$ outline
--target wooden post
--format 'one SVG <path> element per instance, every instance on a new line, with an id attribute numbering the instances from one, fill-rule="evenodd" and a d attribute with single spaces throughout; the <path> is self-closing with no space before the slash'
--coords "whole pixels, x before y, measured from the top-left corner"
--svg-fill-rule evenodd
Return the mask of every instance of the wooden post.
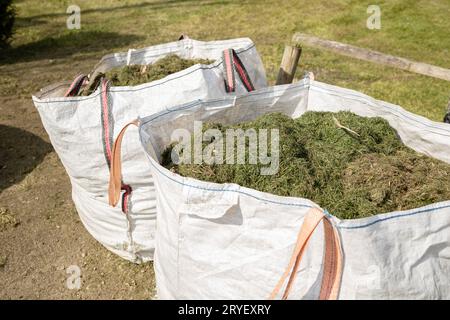
<path id="1" fill-rule="evenodd" d="M 301 48 L 299 45 L 291 46 L 286 44 L 280 67 L 276 82 L 276 85 L 279 85 L 292 83 L 296 70 L 301 54 Z"/>
<path id="2" fill-rule="evenodd" d="M 445 123 L 449 123 L 450 125 L 450 99 L 449 99 L 447 107 L 447 111 L 444 117 L 444 121 Z"/>
<path id="3" fill-rule="evenodd" d="M 324 39 L 300 33 L 296 33 L 293 37 L 292 41 L 317 48 L 325 49 L 342 55 L 389 66 L 444 80 L 450 81 L 450 70 L 445 68 L 440 67 L 424 63 L 412 61 L 407 59 L 390 55 L 375 51 L 338 42 Z"/>

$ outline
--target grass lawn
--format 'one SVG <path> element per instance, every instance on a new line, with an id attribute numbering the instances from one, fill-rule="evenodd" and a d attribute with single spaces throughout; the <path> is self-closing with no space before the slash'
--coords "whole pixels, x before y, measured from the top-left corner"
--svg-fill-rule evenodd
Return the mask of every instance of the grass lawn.
<path id="1" fill-rule="evenodd" d="M 294 32 L 299 31 L 325 38 L 344 42 L 415 60 L 450 68 L 450 3 L 446 1 L 378 1 L 381 11 L 381 30 L 370 30 L 366 28 L 367 8 L 373 1 L 248 1 L 117 1 L 107 0 L 99 2 L 77 0 L 81 10 L 81 30 L 67 30 L 65 9 L 74 1 L 16 1 L 19 14 L 13 48 L 7 55 L 8 67 L 2 67 L 1 93 L 11 95 L 12 83 L 21 82 L 20 75 L 14 75 L 15 65 L 28 61 L 47 65 L 50 58 L 53 65 L 64 65 L 64 78 L 69 79 L 80 71 L 77 62 L 89 60 L 90 66 L 104 54 L 133 47 L 141 47 L 175 40 L 183 32 L 192 38 L 204 40 L 220 39 L 247 36 L 254 40 L 266 66 L 269 79 L 273 81 L 282 55 L 284 44 L 289 42 Z M 313 71 L 319 81 L 359 90 L 373 96 L 402 106 L 414 112 L 438 121 L 442 120 L 445 106 L 450 96 L 450 86 L 448 82 L 376 65 L 305 47 L 298 72 L 300 78 L 305 70 Z M 44 81 L 34 81 L 24 92 L 39 88 Z M 48 76 L 50 82 L 61 78 Z M 52 72 L 52 68 L 46 68 L 46 73 Z M 47 76 L 39 75 L 44 80 Z"/>
<path id="2" fill-rule="evenodd" d="M 153 284 L 148 279 L 153 277 L 151 266 L 136 266 L 124 262 L 110 254 L 91 238 L 80 225 L 70 198 L 70 183 L 50 144 L 31 100 L 31 94 L 46 85 L 63 80 L 70 80 L 81 72 L 87 73 L 104 54 L 176 40 L 182 32 L 197 40 L 208 40 L 249 37 L 255 42 L 264 62 L 270 82 L 274 83 L 285 44 L 289 43 L 294 32 L 302 32 L 328 39 L 339 41 L 450 69 L 450 4 L 449 0 L 333 1 L 302 1 L 298 0 L 270 1 L 255 0 L 249 1 L 178 1 L 106 0 L 100 1 L 74 0 L 58 0 L 46 1 L 18 0 L 16 6 L 18 14 L 11 48 L 0 53 L 0 209 L 21 223 L 0 232 L 0 270 L 0 298 L 150 298 L 153 294 Z M 304 46 L 297 77 L 302 78 L 304 71 L 313 71 L 317 80 L 361 91 L 374 97 L 400 105 L 413 112 L 437 121 L 442 121 L 450 94 L 449 82 L 349 58 Z M 76 293 L 63 286 L 66 278 L 65 267 L 74 263 L 82 265 L 85 285 Z M 71 3 L 81 7 L 81 30 L 66 29 L 66 9 Z M 381 7 L 381 30 L 369 30 L 366 26 L 367 6 L 375 3 Z M 12 138 L 17 136 L 21 139 L 20 145 Z M 84 246 L 74 249 L 75 244 Z"/>

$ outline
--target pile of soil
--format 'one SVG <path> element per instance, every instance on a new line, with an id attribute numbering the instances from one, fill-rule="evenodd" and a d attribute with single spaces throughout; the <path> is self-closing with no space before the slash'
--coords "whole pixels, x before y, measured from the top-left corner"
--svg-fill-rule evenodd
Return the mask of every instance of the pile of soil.
<path id="1" fill-rule="evenodd" d="M 253 121 L 229 126 L 211 123 L 205 126 L 204 131 L 210 128 L 218 129 L 225 135 L 226 129 L 279 129 L 279 169 L 277 174 L 265 176 L 260 174 L 260 168 L 268 166 L 261 164 L 226 164 L 174 164 L 171 159 L 172 144 L 163 152 L 163 166 L 184 176 L 217 183 L 232 183 L 277 195 L 307 198 L 317 203 L 332 214 L 343 219 L 354 219 L 385 212 L 410 209 L 450 199 L 450 165 L 418 153 L 403 144 L 395 131 L 385 119 L 360 117 L 350 112 L 331 113 L 327 112 L 308 112 L 296 120 L 279 113 L 266 114 Z M 249 155 L 248 138 L 246 144 L 246 160 Z M 223 138 L 223 151 L 227 147 Z"/>

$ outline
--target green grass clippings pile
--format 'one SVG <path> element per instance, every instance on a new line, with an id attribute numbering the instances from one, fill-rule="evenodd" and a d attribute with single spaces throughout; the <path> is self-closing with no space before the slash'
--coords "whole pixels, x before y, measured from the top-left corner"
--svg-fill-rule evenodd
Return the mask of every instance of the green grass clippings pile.
<path id="1" fill-rule="evenodd" d="M 114 68 L 104 74 L 100 73 L 91 81 L 87 88 L 83 90 L 82 95 L 90 95 L 97 87 L 103 77 L 110 80 L 113 86 L 133 86 L 161 79 L 169 75 L 186 69 L 196 64 L 210 64 L 214 62 L 213 60 L 203 59 L 186 59 L 182 58 L 177 55 L 171 54 L 154 62 L 154 63 L 146 65 L 132 65 Z"/>
<path id="2" fill-rule="evenodd" d="M 169 55 L 152 64 L 146 65 L 131 65 L 113 69 L 107 72 L 105 76 L 111 81 L 113 86 L 131 86 L 149 82 L 161 79 L 169 75 L 180 71 L 190 67 L 196 64 L 210 64 L 215 61 L 204 59 L 183 59 L 176 55 Z"/>
<path id="3" fill-rule="evenodd" d="M 173 164 L 170 159 L 171 145 L 163 152 L 163 165 L 181 175 L 218 183 L 236 183 L 243 186 L 278 195 L 309 198 L 341 219 L 353 219 L 390 211 L 411 209 L 436 202 L 450 199 L 450 165 L 438 160 L 420 154 L 406 147 L 398 137 L 395 131 L 384 119 L 360 117 L 350 112 L 331 113 L 327 112 L 309 112 L 295 120 L 279 113 L 266 114 L 253 121 L 234 125 L 209 124 L 203 129 L 216 128 L 224 133 L 228 128 L 239 129 L 279 129 L 280 147 L 279 172 L 274 175 L 264 176 L 260 174 L 260 168 L 267 165 L 237 164 Z M 248 160 L 248 147 L 245 154 Z"/>

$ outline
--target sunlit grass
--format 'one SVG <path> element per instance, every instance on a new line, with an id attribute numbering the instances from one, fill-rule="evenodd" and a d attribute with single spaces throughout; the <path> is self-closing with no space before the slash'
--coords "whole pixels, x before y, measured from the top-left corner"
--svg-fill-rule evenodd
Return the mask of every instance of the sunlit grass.
<path id="1" fill-rule="evenodd" d="M 81 9 L 81 30 L 66 30 L 66 8 L 72 1 L 60 1 L 42 2 L 25 0 L 16 2 L 19 14 L 12 52 L 7 59 L 12 60 L 7 67 L 8 75 L 14 70 L 14 58 L 18 62 L 57 59 L 56 65 L 64 64 L 68 65 L 61 77 L 67 79 L 79 72 L 75 66 L 71 66 L 72 59 L 96 61 L 104 54 L 132 47 L 139 47 L 176 40 L 182 32 L 193 38 L 207 40 L 241 37 L 249 37 L 254 40 L 267 68 L 269 79 L 273 84 L 285 44 L 290 42 L 292 35 L 297 31 L 365 47 L 415 60 L 450 68 L 450 18 L 450 3 L 444 0 L 424 1 L 401 0 L 391 1 L 376 1 L 381 9 L 381 30 L 366 29 L 367 7 L 373 1 L 257 1 L 126 1 L 110 0 L 99 2 L 83 0 L 76 1 Z M 305 70 L 315 71 L 317 80 L 362 91 L 377 98 L 398 104 L 414 112 L 441 122 L 447 101 L 450 96 L 450 83 L 444 81 L 369 63 L 310 48 L 304 47 L 297 78 L 301 78 Z M 10 86 L 2 81 L 0 92 L 11 93 Z M 51 66 L 47 72 L 53 72 Z"/>

